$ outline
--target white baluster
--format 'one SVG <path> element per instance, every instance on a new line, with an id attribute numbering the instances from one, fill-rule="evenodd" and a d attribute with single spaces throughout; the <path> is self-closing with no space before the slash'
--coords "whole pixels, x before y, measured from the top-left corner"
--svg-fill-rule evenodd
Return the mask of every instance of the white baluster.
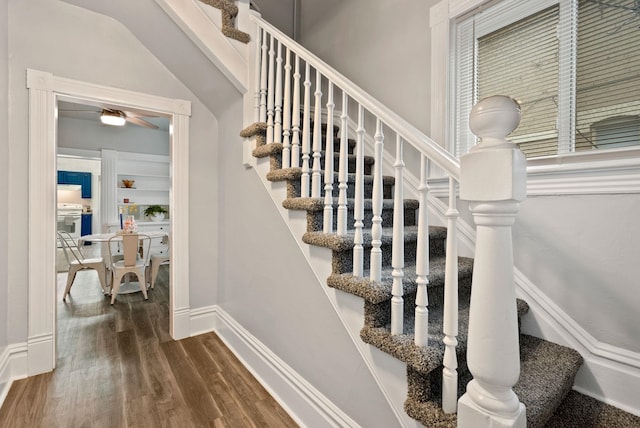
<path id="1" fill-rule="evenodd" d="M 446 213 L 447 219 L 447 229 L 444 302 L 443 327 L 445 349 L 443 367 L 442 409 L 446 413 L 455 413 L 457 409 L 458 367 L 456 352 L 458 329 L 458 267 L 457 223 L 459 215 L 456 202 L 457 195 L 455 179 L 449 178 L 449 207 Z"/>
<path id="2" fill-rule="evenodd" d="M 310 66 L 308 62 L 305 64 L 304 99 L 302 133 L 302 164 L 301 187 L 301 197 L 310 197 L 310 164 L 310 129 L 310 89 L 311 85 L 310 74 Z"/>
<path id="3" fill-rule="evenodd" d="M 365 131 L 364 124 L 364 109 L 361 103 L 358 107 L 358 126 L 356 132 L 357 137 L 356 142 L 356 166 L 355 189 L 354 212 L 354 232 L 353 265 L 353 276 L 363 276 L 363 261 L 364 257 L 363 240 L 364 214 L 364 138 Z"/>
<path id="4" fill-rule="evenodd" d="M 260 122 L 266 122 L 267 112 L 267 83 L 268 75 L 267 71 L 268 67 L 268 42 L 267 40 L 269 36 L 264 30 L 263 33 L 261 51 L 261 56 L 260 91 Z"/>
<path id="5" fill-rule="evenodd" d="M 260 75 L 261 65 L 261 52 L 262 28 L 257 25 L 257 31 L 255 45 L 256 46 L 255 51 L 256 54 L 254 67 L 255 66 L 254 84 L 255 94 L 255 109 L 254 122 L 260 122 L 260 99 L 261 95 L 260 90 L 261 73 Z"/>
<path id="6" fill-rule="evenodd" d="M 512 227 L 519 208 L 519 202 L 526 198 L 526 159 L 518 147 L 505 138 L 518 126 L 520 115 L 519 104 L 508 97 L 494 96 L 483 100 L 473 107 L 470 116 L 470 129 L 481 139 L 480 143 L 461 159 L 460 194 L 461 199 L 470 201 L 470 208 L 477 226 L 475 255 L 468 337 L 467 361 L 469 369 L 473 376 L 458 404 L 458 427 L 526 427 L 526 410 L 512 389 L 519 377 L 520 370 L 519 351 L 519 338 L 514 279 L 512 239 Z"/>
<path id="7" fill-rule="evenodd" d="M 428 345 L 428 324 L 429 320 L 428 307 L 428 295 L 427 288 L 429 283 L 428 276 L 430 271 L 429 264 L 429 231 L 428 208 L 428 194 L 429 190 L 428 181 L 428 173 L 429 169 L 428 160 L 425 155 L 421 156 L 419 195 L 418 230 L 416 260 L 417 289 L 415 315 L 415 345 L 424 347 Z"/>
<path id="8" fill-rule="evenodd" d="M 291 87 L 291 70 L 292 68 L 290 62 L 290 50 L 287 46 L 285 53 L 284 82 L 284 96 L 283 119 L 283 140 L 282 163 L 282 168 L 289 168 L 291 165 Z"/>
<path id="9" fill-rule="evenodd" d="M 322 146 L 321 123 L 321 99 L 322 95 L 321 86 L 321 76 L 320 71 L 316 70 L 315 98 L 314 113 L 313 151 L 312 179 L 311 186 L 311 196 L 315 198 L 320 197 L 321 183 L 321 152 Z M 329 153 L 324 155 L 328 157 Z"/>
<path id="10" fill-rule="evenodd" d="M 403 158 L 403 139 L 397 134 L 396 141 L 396 157 L 394 165 L 395 173 L 394 198 L 393 227 L 392 258 L 392 290 L 391 311 L 392 315 L 391 322 L 391 334 L 396 335 L 403 333 L 404 306 L 403 289 L 404 267 L 404 194 L 403 190 L 404 186 L 404 168 L 405 166 Z"/>
<path id="11" fill-rule="evenodd" d="M 292 117 L 292 143 L 291 166 L 296 168 L 300 166 L 300 153 L 301 155 L 300 146 L 300 79 L 301 75 L 300 70 L 300 58 L 295 54 L 295 64 L 293 90 L 293 97 L 291 113 Z"/>
<path id="12" fill-rule="evenodd" d="M 323 233 L 332 233 L 333 229 L 333 192 L 334 170 L 334 143 L 333 132 L 327 132 L 325 150 L 325 165 L 324 188 L 324 205 L 323 228 Z M 333 130 L 334 95 L 333 90 L 333 85 L 330 80 L 328 83 L 327 102 L 327 130 Z"/>
<path id="13" fill-rule="evenodd" d="M 275 109 L 274 124 L 274 136 L 273 138 L 275 143 L 282 143 L 282 61 L 282 45 L 280 41 L 276 41 L 277 45 L 276 65 L 275 90 L 274 111 Z"/>
<path id="14" fill-rule="evenodd" d="M 376 119 L 376 132 L 374 135 L 374 162 L 373 179 L 372 202 L 372 214 L 373 212 L 371 233 L 372 239 L 372 247 L 370 257 L 370 280 L 378 282 L 381 280 L 382 260 L 382 250 L 381 248 L 382 226 L 383 191 L 382 162 L 384 138 L 381 119 Z"/>
<path id="15" fill-rule="evenodd" d="M 267 119 L 266 142 L 268 144 L 274 142 L 274 109 L 275 89 L 274 78 L 275 58 L 275 50 L 274 45 L 275 41 L 275 37 L 271 34 L 268 56 L 268 71 L 267 94 Z"/>
<path id="16" fill-rule="evenodd" d="M 337 215 L 337 233 L 340 237 L 346 235 L 347 227 L 347 216 L 348 212 L 347 205 L 348 173 L 348 95 L 343 90 L 342 97 L 341 130 L 339 164 L 339 193 Z"/>

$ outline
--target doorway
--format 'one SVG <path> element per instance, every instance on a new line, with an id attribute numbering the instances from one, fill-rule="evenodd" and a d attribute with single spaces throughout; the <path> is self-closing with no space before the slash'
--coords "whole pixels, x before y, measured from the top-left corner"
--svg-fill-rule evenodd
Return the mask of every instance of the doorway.
<path id="1" fill-rule="evenodd" d="M 56 105 L 59 100 L 114 104 L 128 108 L 148 111 L 168 117 L 170 121 L 170 145 L 171 169 L 170 216 L 172 220 L 171 252 L 173 256 L 170 272 L 170 335 L 174 340 L 190 336 L 189 277 L 188 273 L 189 235 L 188 213 L 189 199 L 188 185 L 189 121 L 191 106 L 189 101 L 161 97 L 59 77 L 47 72 L 27 69 L 27 86 L 29 94 L 29 212 L 35 213 L 29 217 L 28 292 L 28 310 L 27 371 L 29 376 L 50 371 L 55 368 L 56 354 L 55 340 L 56 322 L 55 292 L 56 288 L 55 256 L 56 242 L 55 200 L 56 184 Z"/>

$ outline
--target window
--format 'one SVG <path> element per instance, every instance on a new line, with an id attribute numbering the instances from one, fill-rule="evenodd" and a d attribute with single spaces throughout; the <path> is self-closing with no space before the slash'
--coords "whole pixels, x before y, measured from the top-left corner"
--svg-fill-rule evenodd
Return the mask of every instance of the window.
<path id="1" fill-rule="evenodd" d="M 510 137 L 530 158 L 590 150 L 614 148 L 640 144 L 640 0 L 546 0 L 532 1 L 505 0 L 458 19 L 454 31 L 455 53 L 452 57 L 452 82 L 455 150 L 457 155 L 465 154 L 476 141 L 468 127 L 468 113 L 476 101 L 491 95 L 510 95 L 521 103 L 523 115 L 520 126 Z"/>

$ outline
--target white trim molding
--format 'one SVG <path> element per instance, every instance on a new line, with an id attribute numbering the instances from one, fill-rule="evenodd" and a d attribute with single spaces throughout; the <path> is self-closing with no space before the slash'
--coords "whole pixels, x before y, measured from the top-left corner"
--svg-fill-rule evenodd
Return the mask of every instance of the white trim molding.
<path id="1" fill-rule="evenodd" d="M 189 275 L 188 271 L 189 221 L 188 209 L 189 203 L 188 156 L 189 152 L 188 133 L 191 105 L 189 101 L 167 98 L 58 77 L 48 72 L 27 69 L 27 87 L 29 91 L 29 162 L 28 305 L 27 372 L 29 376 L 50 371 L 55 367 L 55 336 L 56 310 L 55 301 L 56 279 L 55 264 L 56 232 L 55 216 L 56 162 L 56 106 L 58 99 L 84 100 L 149 111 L 168 117 L 171 121 L 170 139 L 172 184 L 170 195 L 170 205 L 173 231 L 170 250 L 175 256 L 170 269 L 171 294 L 170 299 L 170 333 L 174 339 L 187 338 L 189 330 L 188 317 L 179 316 L 189 308 Z"/>
<path id="2" fill-rule="evenodd" d="M 358 428 L 358 424 L 301 376 L 220 307 L 212 307 L 208 312 L 216 317 L 216 332 L 221 339 L 252 374 L 300 426 L 324 426 Z"/>
<path id="3" fill-rule="evenodd" d="M 1 407 L 14 380 L 18 380 L 27 377 L 27 351 L 28 347 L 27 343 L 20 343 L 7 346 L 0 354 L 0 405 Z"/>

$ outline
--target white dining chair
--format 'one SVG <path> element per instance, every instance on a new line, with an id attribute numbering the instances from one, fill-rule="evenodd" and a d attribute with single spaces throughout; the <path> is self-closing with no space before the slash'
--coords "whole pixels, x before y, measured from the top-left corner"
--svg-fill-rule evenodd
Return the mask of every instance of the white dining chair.
<path id="1" fill-rule="evenodd" d="M 136 275 L 145 300 L 148 300 L 147 289 L 146 270 L 149 263 L 151 238 L 146 234 L 124 234 L 111 237 L 108 242 L 109 258 L 111 262 L 112 282 L 111 292 L 112 292 L 111 304 L 114 304 L 117 295 L 120 289 L 120 284 L 125 274 L 132 273 Z M 120 259 L 114 257 L 113 250 L 117 245 L 121 243 L 123 251 L 123 257 Z"/>
<path id="2" fill-rule="evenodd" d="M 85 257 L 79 246 L 75 242 L 73 238 L 68 232 L 62 231 L 57 231 L 58 238 L 65 257 L 69 265 L 66 287 L 62 298 L 64 302 L 69 294 L 77 273 L 82 270 L 92 269 L 97 272 L 102 288 L 104 294 L 108 293 L 109 289 L 106 283 L 106 263 L 102 257 L 89 258 Z"/>
<path id="3" fill-rule="evenodd" d="M 169 235 L 162 237 L 162 244 L 165 249 L 163 252 L 157 253 L 152 253 L 150 257 L 150 261 L 149 265 L 150 269 L 150 288 L 154 288 L 160 266 L 164 264 L 169 264 L 171 260 L 169 249 Z"/>

